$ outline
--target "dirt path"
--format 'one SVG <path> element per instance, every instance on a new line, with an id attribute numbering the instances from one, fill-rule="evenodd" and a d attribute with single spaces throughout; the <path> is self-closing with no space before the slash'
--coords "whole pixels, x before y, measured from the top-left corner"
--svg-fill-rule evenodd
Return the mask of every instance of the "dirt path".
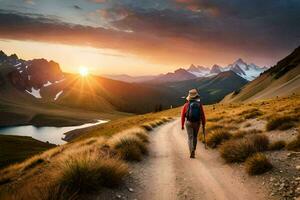
<path id="1" fill-rule="evenodd" d="M 200 199 L 207 200 L 215 199 L 222 200 L 220 199 L 237 200 L 270 199 L 264 190 L 258 186 L 257 182 L 244 177 L 243 173 L 236 167 L 226 165 L 221 159 L 216 151 L 205 150 L 202 144 L 198 145 L 196 159 L 190 159 L 186 139 L 186 132 L 180 130 L 179 119 L 159 128 L 152 133 L 152 139 L 150 147 L 150 155 L 147 159 L 147 161 L 143 163 L 142 172 L 139 179 L 141 184 L 135 195 L 137 199 L 150 200 Z"/>

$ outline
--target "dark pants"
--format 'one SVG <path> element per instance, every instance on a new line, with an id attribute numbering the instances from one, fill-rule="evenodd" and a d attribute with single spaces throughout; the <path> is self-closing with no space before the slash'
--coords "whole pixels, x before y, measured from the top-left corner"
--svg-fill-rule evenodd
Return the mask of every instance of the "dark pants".
<path id="1" fill-rule="evenodd" d="M 197 150 L 196 149 L 198 138 L 198 134 L 200 126 L 200 122 L 191 122 L 187 121 L 185 124 L 188 136 L 188 142 L 190 153 L 193 151 Z"/>

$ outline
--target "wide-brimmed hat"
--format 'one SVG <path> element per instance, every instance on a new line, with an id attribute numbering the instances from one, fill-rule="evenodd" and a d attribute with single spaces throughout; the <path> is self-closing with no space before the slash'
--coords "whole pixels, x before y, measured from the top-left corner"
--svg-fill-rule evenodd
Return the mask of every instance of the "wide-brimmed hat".
<path id="1" fill-rule="evenodd" d="M 199 98 L 199 95 L 197 90 L 195 89 L 191 89 L 189 92 L 188 96 L 185 98 L 188 100 L 196 99 Z"/>

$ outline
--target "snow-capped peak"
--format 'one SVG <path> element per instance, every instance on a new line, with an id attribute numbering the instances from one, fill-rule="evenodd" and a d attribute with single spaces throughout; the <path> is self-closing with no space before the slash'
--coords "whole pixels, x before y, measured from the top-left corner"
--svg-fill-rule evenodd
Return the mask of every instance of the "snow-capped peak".
<path id="1" fill-rule="evenodd" d="M 255 79 L 257 77 L 264 71 L 265 71 L 265 68 L 262 68 L 252 63 L 250 64 L 248 64 L 241 59 L 239 59 L 234 62 L 234 63 L 228 65 L 228 68 L 233 71 L 240 76 L 250 81 Z"/>
<path id="2" fill-rule="evenodd" d="M 198 77 L 206 77 L 218 74 L 219 73 L 230 70 L 236 73 L 236 74 L 249 81 L 253 80 L 257 77 L 264 71 L 268 68 L 264 67 L 260 67 L 252 63 L 248 64 L 242 59 L 240 58 L 227 66 L 223 67 L 222 67 L 216 64 L 215 64 L 210 68 L 192 64 L 187 68 L 186 68 L 188 72 Z"/>
<path id="3" fill-rule="evenodd" d="M 195 66 L 194 64 L 190 64 L 192 65 L 186 70 L 190 73 L 198 77 L 202 77 L 206 76 L 210 73 L 210 69 L 202 66 Z"/>

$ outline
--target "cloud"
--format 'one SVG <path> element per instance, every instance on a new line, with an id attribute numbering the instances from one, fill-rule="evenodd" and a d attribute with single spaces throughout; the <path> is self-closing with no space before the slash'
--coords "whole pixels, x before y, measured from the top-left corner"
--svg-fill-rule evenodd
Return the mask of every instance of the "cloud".
<path id="1" fill-rule="evenodd" d="M 268 0 L 261 2 L 259 8 L 255 5 L 259 0 L 248 1 L 228 0 L 172 0 L 175 6 L 168 9 L 141 8 L 134 5 L 121 5 L 102 8 L 94 12 L 93 17 L 99 17 L 110 25 L 105 28 L 99 27 L 98 28 L 67 23 L 43 16 L 32 16 L 27 14 L 15 13 L 0 13 L 0 38 L 9 39 L 40 41 L 73 45 L 90 46 L 97 48 L 115 49 L 123 53 L 133 54 L 153 62 L 177 65 L 191 63 L 210 64 L 214 63 L 225 64 L 238 57 L 244 57 L 254 61 L 258 60 L 262 63 L 269 64 L 274 62 L 300 44 L 300 21 L 298 11 L 300 7 L 300 3 L 285 3 L 296 1 L 288 0 L 286 2 L 278 1 L 272 3 Z M 217 10 L 218 14 L 213 14 L 212 10 Z M 193 4 L 199 7 L 187 7 Z"/>

